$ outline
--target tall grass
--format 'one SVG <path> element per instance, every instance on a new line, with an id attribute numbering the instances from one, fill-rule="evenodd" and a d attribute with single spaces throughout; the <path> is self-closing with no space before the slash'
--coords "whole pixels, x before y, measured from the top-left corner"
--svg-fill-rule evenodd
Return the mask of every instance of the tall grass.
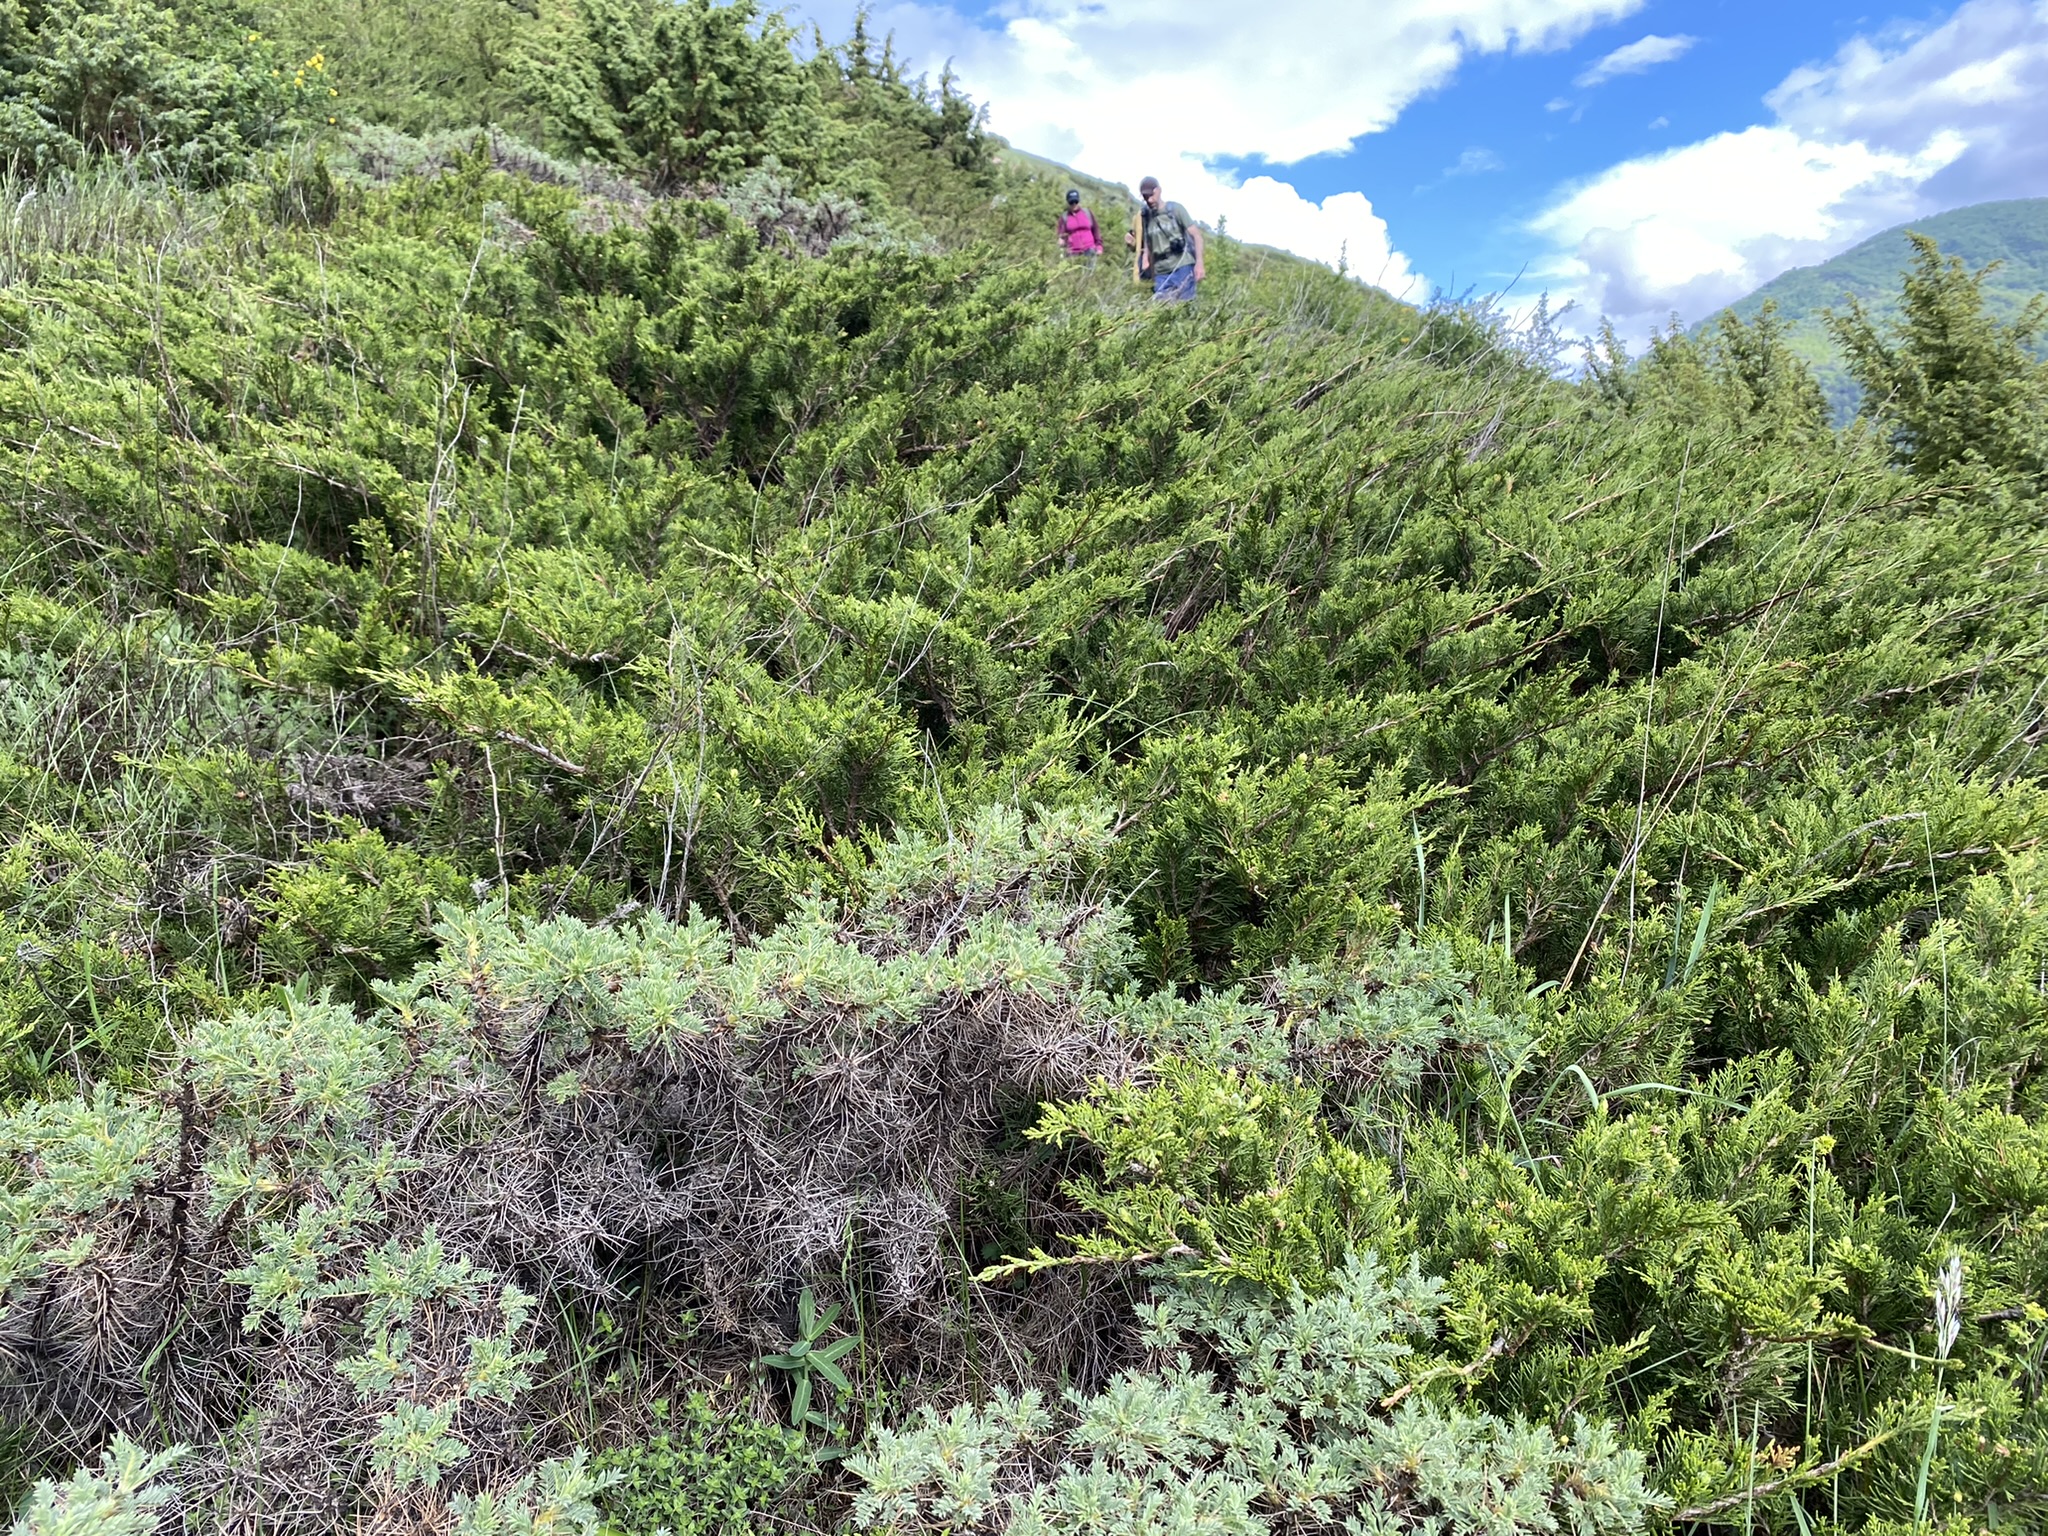
<path id="1" fill-rule="evenodd" d="M 13 171 L 0 172 L 0 288 L 37 282 L 55 259 L 82 256 L 119 260 L 199 246 L 220 229 L 223 206 L 218 198 L 150 174 L 134 162 L 107 159 L 76 170 L 63 170 L 32 177 Z"/>

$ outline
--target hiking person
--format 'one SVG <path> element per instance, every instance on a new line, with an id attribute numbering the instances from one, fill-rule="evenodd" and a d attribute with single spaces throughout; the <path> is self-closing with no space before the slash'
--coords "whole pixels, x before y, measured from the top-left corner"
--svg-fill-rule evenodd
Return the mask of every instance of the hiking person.
<path id="1" fill-rule="evenodd" d="M 1082 203 L 1079 189 L 1069 188 L 1066 193 L 1066 210 L 1057 222 L 1062 254 L 1085 258 L 1092 268 L 1104 247 L 1094 214 Z"/>
<path id="2" fill-rule="evenodd" d="M 1179 203 L 1165 200 L 1158 179 L 1148 175 L 1139 183 L 1143 206 L 1139 215 L 1139 235 L 1136 244 L 1136 275 L 1141 282 L 1150 277 L 1156 299 L 1169 302 L 1186 302 L 1195 298 L 1196 284 L 1205 276 L 1203 232 Z"/>

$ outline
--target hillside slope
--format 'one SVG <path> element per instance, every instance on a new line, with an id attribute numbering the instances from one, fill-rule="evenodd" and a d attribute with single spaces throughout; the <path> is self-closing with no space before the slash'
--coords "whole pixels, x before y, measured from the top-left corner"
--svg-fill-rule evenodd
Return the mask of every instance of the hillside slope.
<path id="1" fill-rule="evenodd" d="M 1856 390 L 1821 319 L 1821 312 L 1854 297 L 1886 315 L 1895 313 L 1901 275 L 1913 264 L 1908 230 L 1926 235 L 1973 268 L 2000 264 L 1984 286 L 1989 313 L 2010 321 L 2036 295 L 2048 291 L 2048 197 L 1985 203 L 1922 218 L 1880 233 L 1822 264 L 1788 270 L 1729 308 L 1742 319 L 1751 320 L 1770 301 L 1791 324 L 1790 342 L 1814 369 L 1839 419 L 1853 409 Z"/>
<path id="2" fill-rule="evenodd" d="M 1329 271 L 1225 244 L 1197 302 L 1160 307 L 1118 271 L 1047 258 L 1060 183 L 1005 162 L 968 101 L 903 73 L 864 37 L 815 48 L 750 8 L 692 0 L 271 0 L 267 28 L 227 3 L 60 0 L 12 9 L 0 91 L 0 1223 L 0 1492 L 20 1536 L 855 1536 L 1696 1535 L 1704 1530 L 1870 1536 L 2040 1529 L 2048 1519 L 2048 592 L 2048 378 L 1984 344 L 1909 405 L 1942 432 L 1835 433 L 1806 371 L 1768 328 L 1733 324 L 1577 380 L 1489 311 L 1406 307 Z M 120 92 L 76 90 L 82 34 L 125 62 Z M 1973 294 L 1951 281 L 1934 305 L 1968 334 Z"/>
<path id="3" fill-rule="evenodd" d="M 1136 195 L 1130 187 L 1091 176 L 1055 161 L 1017 148 L 1005 142 L 1003 152 L 1005 159 L 1058 188 L 1072 187 L 1081 191 L 1085 202 L 1093 209 L 1106 232 L 1115 230 L 1135 213 L 1139 205 Z"/>
<path id="4" fill-rule="evenodd" d="M 1222 283 L 1234 287 L 1244 284 L 1270 298 L 1289 290 L 1344 292 L 1360 313 L 1371 312 L 1394 324 L 1415 324 L 1412 305 L 1354 277 L 1335 287 L 1330 270 L 1320 263 L 1275 247 L 1245 241 L 1210 230 L 1210 270 Z M 1088 205 L 1095 210 L 1104 232 L 1107 261 L 1129 267 L 1130 257 L 1119 236 L 1140 206 L 1133 190 L 1019 149 L 1000 139 L 1002 161 L 1019 169 L 1047 188 L 1063 191 L 1069 187 L 1081 190 Z"/>

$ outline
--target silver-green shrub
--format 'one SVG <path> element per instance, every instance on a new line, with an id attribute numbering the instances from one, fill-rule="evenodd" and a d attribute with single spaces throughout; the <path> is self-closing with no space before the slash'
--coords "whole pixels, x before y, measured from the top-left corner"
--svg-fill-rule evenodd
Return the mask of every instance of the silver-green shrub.
<path id="1" fill-rule="evenodd" d="M 181 1458 L 177 1448 L 152 1455 L 123 1436 L 115 1435 L 97 1470 L 79 1469 L 66 1482 L 44 1482 L 33 1491 L 13 1525 L 14 1536 L 148 1536 L 158 1529 L 174 1491 L 157 1480 Z"/>
<path id="2" fill-rule="evenodd" d="M 1661 1501 L 1649 1486 L 1644 1459 L 1603 1425 L 1577 1419 L 1568 1433 L 1437 1402 L 1427 1394 L 1427 1375 L 1402 1378 L 1412 1339 L 1433 1336 L 1443 1286 L 1414 1267 L 1391 1272 L 1371 1253 L 1354 1254 L 1326 1294 L 1282 1296 L 1182 1278 L 1141 1311 L 1156 1366 L 1122 1373 L 1097 1395 L 1070 1393 L 1057 1413 L 1037 1393 L 999 1394 L 982 1408 L 925 1409 L 905 1428 L 882 1432 L 848 1464 L 863 1485 L 855 1504 L 855 1526 L 873 1532 L 1002 1532 L 1009 1536 L 1257 1536 L 1295 1530 L 1340 1530 L 1357 1535 L 1547 1532 L 1594 1536 L 1641 1530 Z"/>
<path id="3" fill-rule="evenodd" d="M 535 1390 L 548 1341 L 535 1300 L 595 1302 L 617 1293 L 622 1253 L 639 1283 L 698 1296 L 715 1328 L 778 1341 L 776 1310 L 794 1288 L 858 1251 L 881 1314 L 930 1299 L 960 1182 L 1010 1098 L 1071 1093 L 1128 1065 L 1094 983 L 1121 970 L 1119 919 L 1088 902 L 1085 882 L 1105 836 L 1100 819 L 993 812 L 950 842 L 903 840 L 876 853 L 866 898 L 844 914 L 814 899 L 771 935 L 749 943 L 702 916 L 605 928 L 574 920 L 512 921 L 496 910 L 444 912 L 437 957 L 363 1013 L 299 992 L 193 1029 L 154 1094 L 43 1101 L 0 1121 L 0 1363 L 11 1408 L 51 1459 L 90 1454 L 109 1425 L 194 1447 L 178 1479 L 185 1506 L 294 1532 L 446 1511 L 477 1532 L 517 1531 L 529 1505 L 580 1509 L 590 1485 L 576 1464 L 546 1464 L 546 1397 Z"/>

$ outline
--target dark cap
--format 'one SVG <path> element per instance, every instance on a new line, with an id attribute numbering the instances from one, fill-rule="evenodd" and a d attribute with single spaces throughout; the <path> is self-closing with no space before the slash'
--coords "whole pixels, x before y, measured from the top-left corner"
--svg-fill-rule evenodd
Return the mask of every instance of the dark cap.
<path id="1" fill-rule="evenodd" d="M 1081 195 L 1079 190 L 1070 188 L 1065 195 L 1067 202 L 1071 204 L 1079 203 Z"/>
<path id="2" fill-rule="evenodd" d="M 1160 184 L 1156 177 L 1148 175 L 1140 181 L 1139 188 L 1141 193 L 1157 190 Z"/>

